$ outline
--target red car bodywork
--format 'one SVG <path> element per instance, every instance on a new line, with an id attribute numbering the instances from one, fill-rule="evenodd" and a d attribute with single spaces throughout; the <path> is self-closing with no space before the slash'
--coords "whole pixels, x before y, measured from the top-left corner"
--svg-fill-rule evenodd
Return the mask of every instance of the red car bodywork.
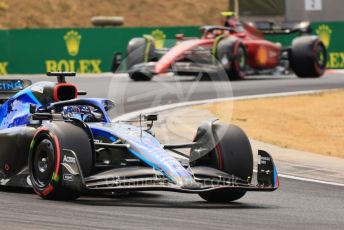
<path id="1" fill-rule="evenodd" d="M 248 60 L 248 66 L 254 69 L 271 69 L 276 67 L 279 63 L 279 59 L 281 51 L 281 45 L 265 40 L 262 33 L 254 27 L 247 24 L 243 22 L 243 26 L 241 26 L 240 31 L 235 28 L 232 30 L 221 30 L 222 34 L 204 33 L 202 37 L 198 39 L 185 40 L 178 43 L 167 52 L 156 64 L 154 73 L 161 74 L 166 72 L 171 65 L 184 57 L 186 52 L 200 46 L 207 48 L 211 48 L 216 41 L 217 36 L 236 37 L 240 39 L 243 43 L 246 49 Z"/>

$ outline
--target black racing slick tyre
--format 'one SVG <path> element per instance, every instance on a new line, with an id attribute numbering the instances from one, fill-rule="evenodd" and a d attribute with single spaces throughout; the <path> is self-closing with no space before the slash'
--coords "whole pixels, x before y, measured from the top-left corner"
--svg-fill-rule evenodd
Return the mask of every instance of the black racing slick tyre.
<path id="1" fill-rule="evenodd" d="M 239 39 L 233 38 L 224 38 L 217 43 L 216 52 L 215 56 L 218 61 L 222 66 L 226 72 L 228 76 L 231 81 L 242 80 L 245 78 L 245 72 L 247 65 L 247 55 L 245 47 L 243 43 Z"/>
<path id="2" fill-rule="evenodd" d="M 154 41 L 153 39 L 149 37 L 144 37 L 146 38 L 134 38 L 129 41 L 127 49 L 126 67 L 128 72 L 131 79 L 135 81 L 147 81 L 151 80 L 152 76 L 143 72 L 139 71 L 131 71 L 132 67 L 138 64 L 148 62 L 153 60 L 155 55 L 155 46 Z"/>
<path id="3" fill-rule="evenodd" d="M 61 174 L 62 160 L 62 150 L 65 149 L 72 150 L 76 155 L 80 164 L 81 169 L 83 176 L 89 176 L 93 168 L 93 164 L 94 156 L 89 134 L 81 127 L 70 122 L 59 121 L 57 122 L 53 122 L 48 125 L 38 129 L 31 144 L 29 156 L 29 170 L 32 186 L 36 194 L 45 199 L 54 200 L 72 200 L 78 198 L 80 195 L 80 191 L 75 191 L 68 188 L 64 187 L 62 182 L 63 178 Z"/>
<path id="4" fill-rule="evenodd" d="M 326 67 L 327 58 L 327 54 L 325 46 L 319 38 L 315 36 L 303 36 L 294 39 L 292 43 L 290 58 L 291 67 L 295 74 L 300 78 L 316 78 L 320 77 L 324 74 Z"/>
<path id="5" fill-rule="evenodd" d="M 128 73 L 131 79 L 135 81 L 150 81 L 152 79 L 153 75 L 153 74 L 147 71 L 133 71 Z"/>
<path id="6" fill-rule="evenodd" d="M 252 179 L 253 169 L 253 158 L 252 149 L 248 138 L 242 129 L 234 125 L 213 124 L 213 133 L 216 144 L 215 148 L 205 156 L 199 160 L 198 159 L 197 165 L 201 165 L 215 168 L 240 178 L 250 183 Z M 205 192 L 199 194 L 205 201 L 220 203 L 231 202 L 240 199 L 245 195 L 246 191 L 238 190 L 232 189 L 234 190 L 216 190 Z"/>

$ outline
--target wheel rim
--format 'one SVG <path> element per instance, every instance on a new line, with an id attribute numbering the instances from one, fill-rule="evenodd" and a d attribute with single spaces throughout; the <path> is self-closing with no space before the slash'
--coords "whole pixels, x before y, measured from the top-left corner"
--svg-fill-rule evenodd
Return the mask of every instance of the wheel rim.
<path id="1" fill-rule="evenodd" d="M 241 46 L 240 45 L 238 49 L 237 60 L 239 64 L 240 70 L 244 70 L 246 66 L 246 58 L 244 48 Z"/>
<path id="2" fill-rule="evenodd" d="M 326 52 L 324 47 L 321 43 L 317 43 L 319 44 L 316 47 L 315 52 L 315 56 L 317 65 L 321 68 L 325 68 L 326 64 Z"/>
<path id="3" fill-rule="evenodd" d="M 50 183 L 54 169 L 54 161 L 55 151 L 54 146 L 51 140 L 49 139 L 43 139 L 37 146 L 33 160 L 32 164 L 34 181 L 40 187 L 46 187 Z"/>
<path id="4" fill-rule="evenodd" d="M 225 55 L 221 58 L 220 62 L 221 61 L 222 66 L 229 66 L 229 62 L 230 63 L 228 58 L 227 55 Z"/>

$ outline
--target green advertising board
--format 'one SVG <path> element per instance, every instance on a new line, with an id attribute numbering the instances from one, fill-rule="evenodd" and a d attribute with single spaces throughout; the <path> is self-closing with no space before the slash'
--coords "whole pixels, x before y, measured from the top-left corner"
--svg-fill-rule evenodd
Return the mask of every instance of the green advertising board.
<path id="1" fill-rule="evenodd" d="M 166 27 L 158 28 L 154 27 L 136 28 L 90 28 L 52 29 L 39 29 L 7 30 L 0 30 L 0 75 L 15 73 L 31 73 L 44 73 L 48 71 L 75 71 L 81 73 L 92 73 L 109 72 L 114 52 L 120 52 L 124 54 L 129 40 L 134 37 L 140 37 L 145 34 L 149 34 L 159 40 L 173 39 L 177 33 L 183 33 L 187 36 L 199 36 L 199 26 L 192 26 L 190 27 Z"/>
<path id="2" fill-rule="evenodd" d="M 333 69 L 344 69 L 344 22 L 317 22 L 312 24 L 312 29 L 314 33 L 319 36 L 319 37 L 324 43 L 327 49 L 328 54 L 328 58 L 327 67 Z"/>
<path id="3" fill-rule="evenodd" d="M 165 40 L 164 46 L 169 46 L 168 41 L 175 38 L 175 34 L 184 33 L 186 37 L 200 37 L 199 26 L 190 26 L 188 27 L 170 27 L 108 28 L 75 28 L 53 29 L 26 29 L 0 30 L 0 75 L 13 74 L 27 74 L 44 73 L 48 71 L 74 71 L 80 73 L 97 73 L 110 71 L 114 53 L 117 52 L 124 54 L 129 40 L 134 37 L 140 37 L 146 34 L 152 35 L 155 40 L 157 46 L 162 46 Z M 313 33 L 319 36 L 326 46 L 328 50 L 328 68 L 344 68 L 344 26 L 344 22 L 318 22 L 312 24 Z M 272 41 L 281 43 L 284 47 L 289 46 L 296 34 L 289 35 L 267 35 L 267 39 Z"/>

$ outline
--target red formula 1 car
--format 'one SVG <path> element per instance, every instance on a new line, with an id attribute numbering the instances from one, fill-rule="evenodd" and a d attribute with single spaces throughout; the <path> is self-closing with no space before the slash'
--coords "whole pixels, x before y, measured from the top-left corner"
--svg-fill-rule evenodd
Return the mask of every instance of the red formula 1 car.
<path id="1" fill-rule="evenodd" d="M 278 43 L 271 42 L 264 39 L 264 33 L 272 31 L 266 31 L 260 30 L 251 24 L 243 22 L 237 20 L 233 13 L 228 12 L 224 14 L 225 18 L 223 26 L 204 26 L 200 29 L 202 34 L 202 38 L 186 38 L 181 34 L 176 35 L 177 41 L 174 47 L 159 49 L 155 48 L 154 38 L 145 35 L 143 38 L 134 38 L 128 43 L 126 64 L 129 75 L 134 81 L 145 81 L 150 80 L 153 76 L 169 72 L 173 72 L 180 75 L 198 75 L 199 73 L 210 74 L 216 74 L 221 70 L 227 74 L 230 80 L 239 80 L 244 79 L 245 75 L 255 73 L 266 71 L 271 71 L 281 68 L 293 71 L 298 77 L 305 78 L 314 78 L 322 76 L 325 70 L 326 62 L 326 48 L 320 39 L 316 36 L 307 35 L 308 31 L 301 27 L 279 31 L 284 33 L 299 32 L 302 36 L 296 37 L 292 42 L 290 47 L 284 48 Z"/>

